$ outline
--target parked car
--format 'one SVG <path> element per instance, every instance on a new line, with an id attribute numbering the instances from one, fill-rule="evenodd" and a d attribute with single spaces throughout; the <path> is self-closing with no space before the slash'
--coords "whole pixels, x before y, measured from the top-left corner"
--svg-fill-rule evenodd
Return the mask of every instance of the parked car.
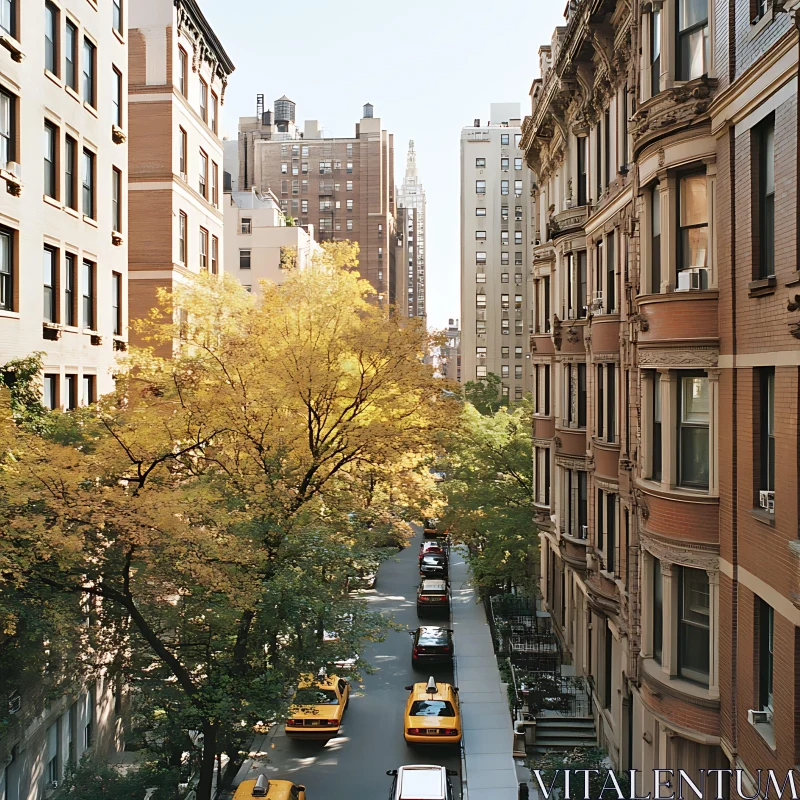
<path id="1" fill-rule="evenodd" d="M 265 800 L 306 800 L 306 787 L 286 780 L 267 779 L 263 774 L 256 779 L 243 781 L 237 788 L 233 800 L 251 800 L 251 798 L 265 798 Z"/>
<path id="2" fill-rule="evenodd" d="M 285 733 L 288 738 L 312 740 L 328 740 L 338 735 L 343 715 L 349 700 L 350 685 L 347 680 L 333 676 L 320 677 L 316 678 L 308 677 L 300 683 L 289 710 L 289 717 L 286 721 Z"/>
<path id="3" fill-rule="evenodd" d="M 420 562 L 419 569 L 420 573 L 423 577 L 447 579 L 448 574 L 448 561 L 446 556 L 442 554 L 433 554 L 431 555 L 424 555 Z"/>
<path id="4" fill-rule="evenodd" d="M 417 595 L 417 610 L 418 616 L 437 614 L 449 616 L 450 608 L 450 590 L 446 581 L 439 579 L 423 579 L 418 586 Z"/>
<path id="5" fill-rule="evenodd" d="M 422 626 L 413 631 L 408 631 L 412 638 L 412 665 L 416 667 L 433 663 L 441 663 L 445 664 L 452 663 L 454 650 L 452 630 L 441 627 Z"/>
<path id="6" fill-rule="evenodd" d="M 434 765 L 407 765 L 394 770 L 387 771 L 387 775 L 394 777 L 390 794 L 389 800 L 417 800 L 422 797 L 428 800 L 454 800 L 454 792 L 450 777 L 458 774 L 457 771 Z"/>
<path id="7" fill-rule="evenodd" d="M 417 683 L 404 687 L 410 691 L 406 706 L 404 720 L 404 737 L 407 743 L 430 745 L 455 745 L 461 743 L 462 733 L 458 688 L 448 683 L 437 683 L 432 676 L 427 683 Z"/>
<path id="8" fill-rule="evenodd" d="M 438 529 L 438 518 L 425 518 L 423 521 L 423 531 L 425 535 L 431 534 L 435 534 Z"/>
<path id="9" fill-rule="evenodd" d="M 435 540 L 431 541 L 427 540 L 422 542 L 420 546 L 419 558 L 420 564 L 424 555 L 431 555 L 435 554 L 446 555 L 445 549 L 442 543 Z"/>

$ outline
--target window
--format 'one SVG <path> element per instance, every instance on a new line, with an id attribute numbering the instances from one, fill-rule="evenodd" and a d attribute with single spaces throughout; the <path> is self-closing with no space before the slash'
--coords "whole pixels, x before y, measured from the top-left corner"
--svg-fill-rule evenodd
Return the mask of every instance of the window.
<path id="1" fill-rule="evenodd" d="M 90 105 L 96 107 L 96 46 L 89 40 L 84 38 L 82 65 L 82 70 L 83 80 L 82 84 L 83 90 L 83 100 Z"/>
<path id="2" fill-rule="evenodd" d="M 501 251 L 501 266 L 506 266 L 510 264 L 509 257 L 509 253 L 506 251 Z M 508 273 L 503 273 L 504 275 L 508 276 Z M 507 279 L 503 282 L 508 282 Z"/>
<path id="3" fill-rule="evenodd" d="M 566 532 L 575 538 L 586 539 L 588 534 L 587 528 L 588 510 L 587 477 L 586 471 L 564 470 L 564 482 L 566 517 Z"/>
<path id="4" fill-rule="evenodd" d="M 505 246 L 509 246 L 509 232 L 507 231 L 501 231 L 501 244 Z"/>
<path id="5" fill-rule="evenodd" d="M 475 164 L 476 168 L 485 168 L 486 164 L 485 158 L 476 158 L 476 162 Z"/>
<path id="6" fill-rule="evenodd" d="M 509 193 L 509 181 L 507 180 L 502 180 L 501 183 L 501 195 L 505 196 L 510 194 Z"/>
<path id="7" fill-rule="evenodd" d="M 661 569 L 661 562 L 657 559 L 652 559 L 653 571 L 652 575 L 653 587 L 653 636 L 652 647 L 654 659 L 660 664 L 662 660 L 663 644 L 663 581 Z"/>
<path id="8" fill-rule="evenodd" d="M 187 85 L 188 67 L 188 57 L 186 52 L 181 48 L 179 48 L 178 81 L 178 87 L 180 92 L 184 97 L 188 97 Z"/>
<path id="9" fill-rule="evenodd" d="M 218 237 L 212 235 L 211 246 L 211 272 L 215 275 L 219 273 L 219 241 Z"/>
<path id="10" fill-rule="evenodd" d="M 353 210 L 354 202 L 352 199 L 347 199 L 346 204 L 346 210 L 351 211 Z"/>
<path id="11" fill-rule="evenodd" d="M 348 180 L 347 182 L 346 180 L 346 191 L 352 191 L 353 189 L 353 182 L 352 180 Z"/>
<path id="12" fill-rule="evenodd" d="M 199 100 L 200 106 L 200 115 L 204 122 L 208 123 L 208 85 L 201 77 L 200 82 L 200 96 Z"/>
<path id="13" fill-rule="evenodd" d="M 58 75 L 58 47 L 59 25 L 59 10 L 52 2 L 45 2 L 45 69 L 55 75 Z"/>
<path id="14" fill-rule="evenodd" d="M 507 294 L 501 294 L 501 308 L 504 309 L 508 309 L 509 307 L 509 295 Z"/>
<path id="15" fill-rule="evenodd" d="M 346 222 L 346 229 L 349 230 L 353 230 L 353 220 L 349 218 Z"/>
<path id="16" fill-rule="evenodd" d="M 251 234 L 252 230 L 252 222 L 251 218 L 241 218 L 241 234 L 246 235 Z"/>
<path id="17" fill-rule="evenodd" d="M 14 161 L 16 157 L 16 146 L 15 114 L 16 98 L 4 91 L 0 89 L 0 166 L 5 167 L 9 161 Z"/>
<path id="18" fill-rule="evenodd" d="M 680 180 L 679 202 L 679 235 L 678 270 L 707 266 L 708 230 L 707 188 L 705 175 L 686 176 Z M 701 284 L 701 288 L 707 288 L 707 280 L 705 280 L 706 285 Z"/>
<path id="19" fill-rule="evenodd" d="M 656 371 L 653 373 L 652 386 L 652 426 L 651 449 L 651 479 L 655 481 L 661 481 L 662 477 L 662 405 L 661 382 L 661 374 Z"/>
<path id="20" fill-rule="evenodd" d="M 504 378 L 508 378 L 510 374 L 510 369 L 509 365 L 501 365 L 501 377 Z"/>
<path id="21" fill-rule="evenodd" d="M 522 273 L 517 272 L 516 274 L 515 272 L 515 281 L 514 281 L 516 285 L 521 286 L 523 281 L 522 280 Z"/>
<path id="22" fill-rule="evenodd" d="M 346 165 L 346 171 L 349 175 L 353 173 L 353 163 L 351 162 L 347 162 Z"/>
<path id="23" fill-rule="evenodd" d="M 520 231 L 515 231 L 514 237 L 514 241 L 515 245 L 519 246 L 522 245 L 522 232 Z M 521 255 L 520 253 L 520 257 L 521 259 Z"/>
<path id="24" fill-rule="evenodd" d="M 82 381 L 81 405 L 86 406 L 90 405 L 95 402 L 96 398 L 95 375 L 84 375 Z M 89 747 L 92 743 L 92 727 L 93 711 L 91 705 L 91 700 L 86 700 L 89 707 L 88 714 L 88 721 L 84 729 L 84 747 Z"/>
<path id="25" fill-rule="evenodd" d="M 515 171 L 523 170 L 522 169 L 522 158 L 515 158 L 514 165 Z"/>
<path id="26" fill-rule="evenodd" d="M 82 262 L 81 277 L 82 315 L 82 324 L 85 329 L 94 330 L 95 326 L 95 265 L 89 261 L 85 260 Z"/>
<path id="27" fill-rule="evenodd" d="M 774 420 L 775 372 L 774 367 L 763 367 L 758 370 L 760 418 L 759 441 L 760 491 L 775 491 L 775 443 Z"/>
<path id="28" fill-rule="evenodd" d="M 56 155 L 58 139 L 58 129 L 51 123 L 45 120 L 44 127 L 44 191 L 45 195 L 55 199 L 57 196 L 57 172 Z"/>
<path id="29" fill-rule="evenodd" d="M 602 129 L 599 122 L 595 127 L 595 165 L 597 188 L 597 198 L 599 199 L 603 193 L 602 149 Z"/>
<path id="30" fill-rule="evenodd" d="M 486 214 L 487 210 L 484 206 L 484 208 L 476 208 L 476 216 L 479 217 L 486 217 Z"/>
<path id="31" fill-rule="evenodd" d="M 49 410 L 55 410 L 58 406 L 58 375 L 54 374 L 45 374 L 43 377 L 43 388 L 42 405 Z"/>
<path id="32" fill-rule="evenodd" d="M 179 215 L 179 262 L 185 266 L 187 262 L 187 241 L 186 237 L 187 227 L 187 217 L 186 213 L 181 211 Z"/>
<path id="33" fill-rule="evenodd" d="M 208 199 L 208 164 L 209 162 L 207 154 L 202 150 L 200 150 L 198 187 L 199 193 L 206 199 Z"/>
<path id="34" fill-rule="evenodd" d="M 515 349 L 515 358 L 517 359 L 521 359 L 523 355 L 523 348 L 520 346 L 516 346 Z M 507 348 L 503 348 L 507 351 L 509 349 Z M 508 356 L 508 354 L 506 351 L 506 356 Z"/>
<path id="35" fill-rule="evenodd" d="M 0 0 L 0 28 L 13 37 L 17 37 L 16 26 L 17 0 Z"/>
<path id="36" fill-rule="evenodd" d="M 476 231 L 475 236 L 476 240 L 486 240 L 486 231 Z"/>
<path id="37" fill-rule="evenodd" d="M 122 85 L 122 73 L 116 68 L 112 66 L 112 96 L 113 124 L 119 128 L 123 128 L 122 101 L 123 90 Z"/>
<path id="38" fill-rule="evenodd" d="M 611 114 L 610 107 L 605 108 L 603 116 L 603 167 L 604 181 L 603 185 L 607 188 L 610 184 L 611 178 Z"/>
<path id="39" fill-rule="evenodd" d="M 509 220 L 509 208 L 506 204 L 501 207 L 501 220 L 505 222 Z"/>
<path id="40" fill-rule="evenodd" d="M 476 333 L 479 335 L 486 335 L 486 322 L 483 320 L 476 320 Z"/>
<path id="41" fill-rule="evenodd" d="M 304 214 L 308 213 L 308 200 L 303 199 L 305 200 L 301 200 L 301 213 L 305 213 Z"/>
<path id="42" fill-rule="evenodd" d="M 523 188 L 523 180 L 515 180 L 514 184 L 515 194 L 516 197 L 521 197 Z"/>
<path id="43" fill-rule="evenodd" d="M 522 365 L 515 365 L 515 379 L 520 380 L 521 380 L 523 376 L 522 371 Z"/>
<path id="44" fill-rule="evenodd" d="M 613 659 L 613 651 L 612 649 L 613 635 L 607 624 L 605 628 L 604 653 L 604 681 L 603 702 L 604 708 L 610 709 L 612 700 L 612 681 Z"/>
<path id="45" fill-rule="evenodd" d="M 487 346 L 476 346 L 476 356 L 479 360 L 481 358 L 486 358 L 487 352 Z"/>
<path id="46" fill-rule="evenodd" d="M 476 379 L 482 379 L 487 377 L 487 367 L 484 365 L 477 365 L 476 368 Z"/>
<path id="47" fill-rule="evenodd" d="M 508 171 L 509 167 L 509 158 L 505 157 L 501 157 L 501 170 Z"/>
<path id="48" fill-rule="evenodd" d="M 577 139 L 577 202 L 578 206 L 585 206 L 588 201 L 587 151 L 588 147 L 588 137 L 582 136 Z"/>
<path id="49" fill-rule="evenodd" d="M 58 322 L 58 289 L 57 284 L 58 266 L 57 251 L 50 247 L 45 247 L 43 252 L 44 256 L 43 267 L 43 319 L 47 322 L 54 323 Z"/>
<path id="50" fill-rule="evenodd" d="M 650 219 L 651 235 L 650 240 L 651 280 L 650 293 L 659 293 L 661 289 L 661 244 L 660 240 L 661 232 L 661 191 L 657 184 L 651 192 L 651 214 Z"/>
<path id="51" fill-rule="evenodd" d="M 606 257 L 607 261 L 606 266 L 606 312 L 610 314 L 614 312 L 616 308 L 616 259 L 615 236 L 613 232 L 607 237 Z"/>
<path id="52" fill-rule="evenodd" d="M 83 155 L 82 196 L 83 214 L 92 219 L 96 219 L 95 198 L 95 154 L 84 148 Z"/>
<path id="53" fill-rule="evenodd" d="M 578 415 L 577 424 L 579 428 L 585 428 L 587 423 L 587 396 L 586 379 L 587 375 L 585 363 L 578 363 L 577 368 L 577 413 Z"/>
<path id="54" fill-rule="evenodd" d="M 201 271 L 208 271 L 208 253 L 209 235 L 207 230 L 201 227 L 199 233 L 200 234 L 199 241 L 200 248 L 199 253 L 199 266 Z"/>
<path id="55" fill-rule="evenodd" d="M 299 195 L 299 180 L 292 180 L 292 195 Z M 297 201 L 293 199 L 292 204 L 294 208 L 297 202 Z"/>
<path id="56" fill-rule="evenodd" d="M 239 252 L 239 269 L 251 269 L 251 250 L 247 249 L 241 249 Z"/>
<path id="57" fill-rule="evenodd" d="M 588 263 L 588 258 L 586 249 L 578 252 L 577 257 L 577 292 L 576 309 L 578 318 L 585 318 L 587 314 L 588 301 L 587 297 Z"/>
<path id="58" fill-rule="evenodd" d="M 503 319 L 501 322 L 501 334 L 506 335 L 510 335 L 510 321 L 507 319 Z"/>
<path id="59" fill-rule="evenodd" d="M 113 28 L 119 33 L 123 33 L 123 29 L 122 0 L 113 0 L 112 13 L 113 14 L 112 19 Z"/>
<path id="60" fill-rule="evenodd" d="M 67 86 L 75 91 L 78 91 L 77 73 L 78 49 L 78 34 L 77 27 L 69 18 L 66 22 L 65 31 L 65 82 Z"/>
<path id="61" fill-rule="evenodd" d="M 289 170 L 289 166 L 288 163 L 281 163 L 281 174 L 288 174 Z"/>
<path id="62" fill-rule="evenodd" d="M 65 377 L 65 407 L 67 411 L 72 411 L 78 407 L 77 389 L 77 375 L 68 373 Z M 68 755 L 68 760 L 72 760 L 71 755 L 71 747 L 72 743 L 70 738 L 67 749 Z M 71 738 L 72 732 L 71 721 L 68 721 L 67 736 Z"/>
<path id="63" fill-rule="evenodd" d="M 517 401 L 522 399 L 523 392 L 522 387 L 518 386 L 515 386 L 515 400 L 518 400 Z"/>
<path id="64" fill-rule="evenodd" d="M 68 252 L 65 256 L 65 274 L 64 297 L 64 319 L 65 325 L 72 327 L 77 326 L 77 308 L 76 306 L 77 298 L 75 289 L 76 285 L 76 256 Z"/>
<path id="65" fill-rule="evenodd" d="M 707 72 L 709 39 L 708 16 L 708 0 L 678 0 L 678 50 L 677 54 L 678 68 L 678 80 L 688 81 L 700 77 Z"/>
<path id="66" fill-rule="evenodd" d="M 678 449 L 679 485 L 691 488 L 708 489 L 709 483 L 709 380 L 703 375 L 688 374 L 682 373 L 680 380 L 678 426 Z"/>
<path id="67" fill-rule="evenodd" d="M 112 168 L 112 223 L 113 231 L 120 233 L 122 232 L 122 175 L 120 170 L 116 168 Z"/>
<path id="68" fill-rule="evenodd" d="M 476 180 L 476 194 L 482 195 L 486 193 L 486 180 Z"/>
<path id="69" fill-rule="evenodd" d="M 509 134 L 505 133 L 507 134 L 501 134 L 501 145 L 509 145 Z"/>
<path id="70" fill-rule="evenodd" d="M 704 571 L 680 566 L 679 577 L 679 601 L 678 674 L 685 679 L 708 685 L 709 677 L 709 636 L 710 626 L 708 574 Z"/>
<path id="71" fill-rule="evenodd" d="M 483 251 L 477 251 L 476 254 L 476 264 L 481 265 L 481 264 L 485 265 L 487 260 L 487 253 Z"/>
<path id="72" fill-rule="evenodd" d="M 657 95 L 660 91 L 660 78 L 661 66 L 660 62 L 661 50 L 661 8 L 654 6 L 650 16 L 650 66 L 651 70 L 650 83 L 650 90 L 651 96 Z"/>
<path id="73" fill-rule="evenodd" d="M 485 293 L 481 290 L 476 296 L 476 309 L 485 309 L 487 304 L 487 299 Z"/>
<path id="74" fill-rule="evenodd" d="M 606 408 L 605 431 L 605 440 L 611 444 L 616 441 L 616 418 L 617 414 L 616 403 L 616 364 L 610 363 L 606 365 Z"/>
<path id="75" fill-rule="evenodd" d="M 13 232 L 6 229 L 0 229 L 0 310 L 15 311 L 14 294 L 14 247 Z"/>
<path id="76" fill-rule="evenodd" d="M 188 157 L 188 137 L 186 131 L 181 127 L 179 130 L 179 171 L 183 179 L 186 180 L 188 169 L 187 165 Z"/>
<path id="77" fill-rule="evenodd" d="M 219 205 L 218 188 L 218 184 L 219 170 L 218 165 L 214 162 L 212 162 L 211 173 L 211 202 L 215 207 Z M 298 193 L 293 190 L 294 195 Z M 293 187 L 297 182 L 293 182 Z"/>
<path id="78" fill-rule="evenodd" d="M 772 115 L 759 125 L 756 132 L 758 155 L 758 201 L 759 263 L 758 278 L 765 279 L 775 274 L 774 261 L 775 233 L 775 214 L 774 210 L 775 194 L 774 144 L 775 123 Z"/>
<path id="79" fill-rule="evenodd" d="M 515 335 L 519 336 L 523 334 L 523 321 L 520 319 L 515 319 Z"/>
<path id="80" fill-rule="evenodd" d="M 114 336 L 122 336 L 122 275 L 116 272 L 112 272 L 112 330 Z"/>
<path id="81" fill-rule="evenodd" d="M 774 661 L 774 611 L 772 607 L 761 599 L 757 597 L 758 637 L 758 660 L 759 664 L 758 675 L 759 706 L 761 710 L 772 712 L 774 708 L 773 685 Z"/>

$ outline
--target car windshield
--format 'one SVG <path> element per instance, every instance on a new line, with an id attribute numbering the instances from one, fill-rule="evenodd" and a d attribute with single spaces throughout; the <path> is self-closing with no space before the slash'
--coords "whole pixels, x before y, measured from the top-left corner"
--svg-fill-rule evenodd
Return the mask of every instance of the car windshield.
<path id="1" fill-rule="evenodd" d="M 454 717 L 455 715 L 453 707 L 451 703 L 446 701 L 432 700 L 425 700 L 421 701 L 415 701 L 412 705 L 410 716 Z"/>
<path id="2" fill-rule="evenodd" d="M 333 689 L 326 689 L 316 687 L 312 688 L 303 688 L 298 690 L 293 701 L 294 705 L 338 705 L 338 699 L 336 693 Z"/>
<path id="3" fill-rule="evenodd" d="M 443 565 L 445 559 L 441 556 L 431 555 L 430 556 L 426 555 L 423 559 L 423 563 L 429 565 Z"/>
<path id="4" fill-rule="evenodd" d="M 440 646 L 448 644 L 448 639 L 446 634 L 442 633 L 421 633 L 418 640 L 420 646 Z"/>

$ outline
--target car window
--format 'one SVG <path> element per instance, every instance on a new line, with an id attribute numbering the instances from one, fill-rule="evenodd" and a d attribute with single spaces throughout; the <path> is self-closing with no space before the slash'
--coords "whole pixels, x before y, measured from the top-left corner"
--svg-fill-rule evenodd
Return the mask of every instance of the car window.
<path id="1" fill-rule="evenodd" d="M 446 635 L 428 634 L 423 634 L 418 637 L 418 644 L 425 646 L 440 646 L 448 644 L 448 638 Z"/>
<path id="2" fill-rule="evenodd" d="M 340 679 L 338 683 L 338 685 L 340 693 L 344 693 L 344 692 L 346 688 L 346 683 L 345 681 Z"/>
<path id="3" fill-rule="evenodd" d="M 324 689 L 315 687 L 313 688 L 307 688 L 299 689 L 296 694 L 293 703 L 296 705 L 338 705 L 338 698 L 336 692 L 332 689 Z"/>
<path id="4" fill-rule="evenodd" d="M 443 556 L 432 555 L 423 557 L 423 563 L 430 564 L 442 564 L 444 561 Z"/>
<path id="5" fill-rule="evenodd" d="M 454 707 L 450 702 L 437 700 L 425 700 L 421 701 L 415 701 L 412 705 L 410 716 L 416 716 L 451 717 L 455 716 Z"/>

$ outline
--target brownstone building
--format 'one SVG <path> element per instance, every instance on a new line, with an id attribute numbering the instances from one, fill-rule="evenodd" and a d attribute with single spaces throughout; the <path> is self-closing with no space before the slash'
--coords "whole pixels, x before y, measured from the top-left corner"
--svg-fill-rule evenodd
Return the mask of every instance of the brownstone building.
<path id="1" fill-rule="evenodd" d="M 541 78 L 533 82 L 531 114 L 524 123 L 522 144 L 536 177 L 537 222 L 532 270 L 534 321 L 530 347 L 536 381 L 535 468 L 542 556 L 542 591 L 568 660 L 586 681 L 596 733 L 619 769 L 686 769 L 714 795 L 717 775 L 702 777 L 700 769 L 742 769 L 745 793 L 756 792 L 759 769 L 786 773 L 800 762 L 800 549 L 798 541 L 798 390 L 800 318 L 798 259 L 798 35 L 787 3 L 749 0 L 637 2 L 578 0 L 569 4 L 565 24 L 540 51 Z"/>
<path id="2" fill-rule="evenodd" d="M 262 192 L 271 191 L 279 198 L 284 214 L 298 220 L 301 225 L 313 224 L 319 241 L 353 240 L 360 244 L 359 266 L 361 275 L 374 286 L 378 301 L 388 303 L 395 298 L 398 287 L 405 285 L 404 275 L 392 276 L 395 266 L 395 200 L 393 135 L 381 129 L 381 120 L 373 115 L 373 106 L 366 104 L 353 138 L 334 138 L 326 134 L 316 120 L 306 120 L 302 129 L 295 122 L 296 106 L 287 96 L 275 101 L 274 111 L 264 110 L 263 95 L 259 95 L 256 117 L 241 117 L 239 126 L 238 183 L 240 192 L 255 188 Z M 397 305 L 401 313 L 405 313 L 406 302 Z"/>

